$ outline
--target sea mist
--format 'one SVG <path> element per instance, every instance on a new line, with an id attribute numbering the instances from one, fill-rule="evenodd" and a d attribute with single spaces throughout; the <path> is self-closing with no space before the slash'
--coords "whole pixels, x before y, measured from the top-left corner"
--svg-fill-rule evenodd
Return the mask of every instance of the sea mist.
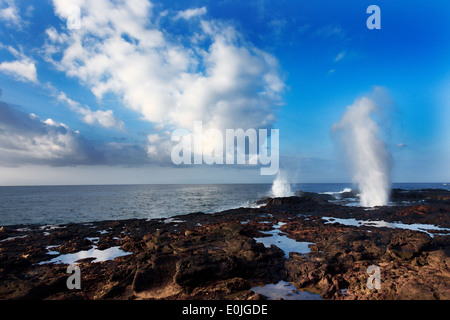
<path id="1" fill-rule="evenodd" d="M 374 100 L 364 97 L 355 101 L 352 105 L 348 107 L 340 122 L 333 125 L 332 131 L 338 138 L 338 146 L 344 153 L 349 160 L 350 167 L 353 178 L 353 182 L 358 185 L 360 193 L 360 204 L 365 207 L 370 207 L 386 205 L 389 199 L 391 185 L 390 178 L 391 158 L 385 144 L 380 138 L 380 131 L 379 127 L 372 117 L 376 111 L 379 111 L 379 106 Z"/>
<path id="2" fill-rule="evenodd" d="M 289 180 L 287 178 L 286 174 L 283 172 L 279 171 L 274 181 L 273 182 L 271 192 L 271 197 L 275 198 L 280 197 L 289 197 L 294 195 L 291 189 Z"/>

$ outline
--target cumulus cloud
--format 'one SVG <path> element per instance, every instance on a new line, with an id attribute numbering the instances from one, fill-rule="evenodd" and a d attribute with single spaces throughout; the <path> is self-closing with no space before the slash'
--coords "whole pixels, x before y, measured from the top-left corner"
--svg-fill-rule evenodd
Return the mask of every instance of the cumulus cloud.
<path id="1" fill-rule="evenodd" d="M 99 100 L 109 92 L 121 98 L 125 106 L 138 112 L 142 118 L 161 128 L 192 128 L 195 120 L 201 120 L 205 129 L 212 128 L 223 130 L 227 128 L 270 128 L 276 120 L 276 112 L 282 103 L 281 95 L 285 87 L 276 58 L 247 42 L 232 26 L 222 22 L 193 19 L 188 20 L 196 30 L 195 34 L 175 35 L 169 34 L 158 24 L 159 14 L 154 13 L 152 3 L 146 0 L 127 1 L 89 0 L 77 0 L 74 4 L 81 7 L 80 30 L 57 30 L 52 27 L 47 30 L 46 58 L 68 76 L 76 78 L 90 89 Z M 160 141 L 154 137 L 149 140 L 149 154 L 156 154 L 169 145 L 166 135 L 160 135 Z M 70 16 L 69 2 L 61 0 L 54 0 L 55 13 L 65 22 Z M 189 18 L 203 14 L 206 9 L 197 8 L 176 13 L 179 17 Z"/>

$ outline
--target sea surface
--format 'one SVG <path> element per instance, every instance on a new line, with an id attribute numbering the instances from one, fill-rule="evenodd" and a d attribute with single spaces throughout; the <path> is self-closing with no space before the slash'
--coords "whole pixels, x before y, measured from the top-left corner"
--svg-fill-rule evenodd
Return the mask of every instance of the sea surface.
<path id="1" fill-rule="evenodd" d="M 239 207 L 255 207 L 257 200 L 271 196 L 272 184 L 223 184 L 193 185 L 168 185 L 102 185 L 80 186 L 35 186 L 13 187 L 0 187 L 0 226 L 6 225 L 29 224 L 52 224 L 79 223 L 95 221 L 137 218 L 149 219 L 156 218 L 169 218 L 173 216 L 197 212 L 211 213 Z M 300 190 L 319 193 L 330 192 L 340 192 L 348 188 L 353 188 L 352 184 L 339 183 L 327 184 L 290 184 L 293 192 Z M 450 190 L 450 183 L 416 183 L 414 184 L 393 184 L 393 188 L 413 189 L 438 188 Z"/>

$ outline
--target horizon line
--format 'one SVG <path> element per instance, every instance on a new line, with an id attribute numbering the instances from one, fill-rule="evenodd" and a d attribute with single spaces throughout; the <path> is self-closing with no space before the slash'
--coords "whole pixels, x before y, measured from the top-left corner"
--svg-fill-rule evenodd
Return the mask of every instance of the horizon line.
<path id="1" fill-rule="evenodd" d="M 0 185 L 0 189 L 2 187 L 61 187 L 84 186 L 134 186 L 157 185 L 271 185 L 271 182 L 251 182 L 245 183 L 241 182 L 231 183 L 233 182 L 229 183 L 109 183 L 101 184 L 103 183 L 89 184 L 41 184 L 19 185 Z M 348 182 L 290 182 L 291 186 L 293 184 L 345 184 L 356 185 L 356 183 Z M 396 184 L 440 184 L 445 185 L 450 184 L 450 182 L 392 182 L 391 185 Z"/>

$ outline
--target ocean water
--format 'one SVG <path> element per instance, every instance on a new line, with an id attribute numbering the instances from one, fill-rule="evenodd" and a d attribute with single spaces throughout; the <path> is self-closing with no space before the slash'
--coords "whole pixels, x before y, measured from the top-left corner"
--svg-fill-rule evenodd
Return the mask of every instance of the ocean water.
<path id="1" fill-rule="evenodd" d="M 137 218 L 149 219 L 154 218 L 167 218 L 177 215 L 199 212 L 211 213 L 234 208 L 255 206 L 258 199 L 262 199 L 271 195 L 272 189 L 272 184 L 215 184 L 211 185 L 110 185 L 88 186 L 36 186 L 14 187 L 0 187 L 0 225 L 33 224 L 63 224 L 73 222 L 78 223 L 83 222 Z M 354 187 L 350 184 L 333 183 L 335 184 L 290 184 L 293 192 L 300 190 L 319 193 L 328 192 L 338 192 Z M 437 183 L 433 184 L 393 184 L 394 188 L 412 189 L 439 188 L 450 190 L 450 184 Z"/>

